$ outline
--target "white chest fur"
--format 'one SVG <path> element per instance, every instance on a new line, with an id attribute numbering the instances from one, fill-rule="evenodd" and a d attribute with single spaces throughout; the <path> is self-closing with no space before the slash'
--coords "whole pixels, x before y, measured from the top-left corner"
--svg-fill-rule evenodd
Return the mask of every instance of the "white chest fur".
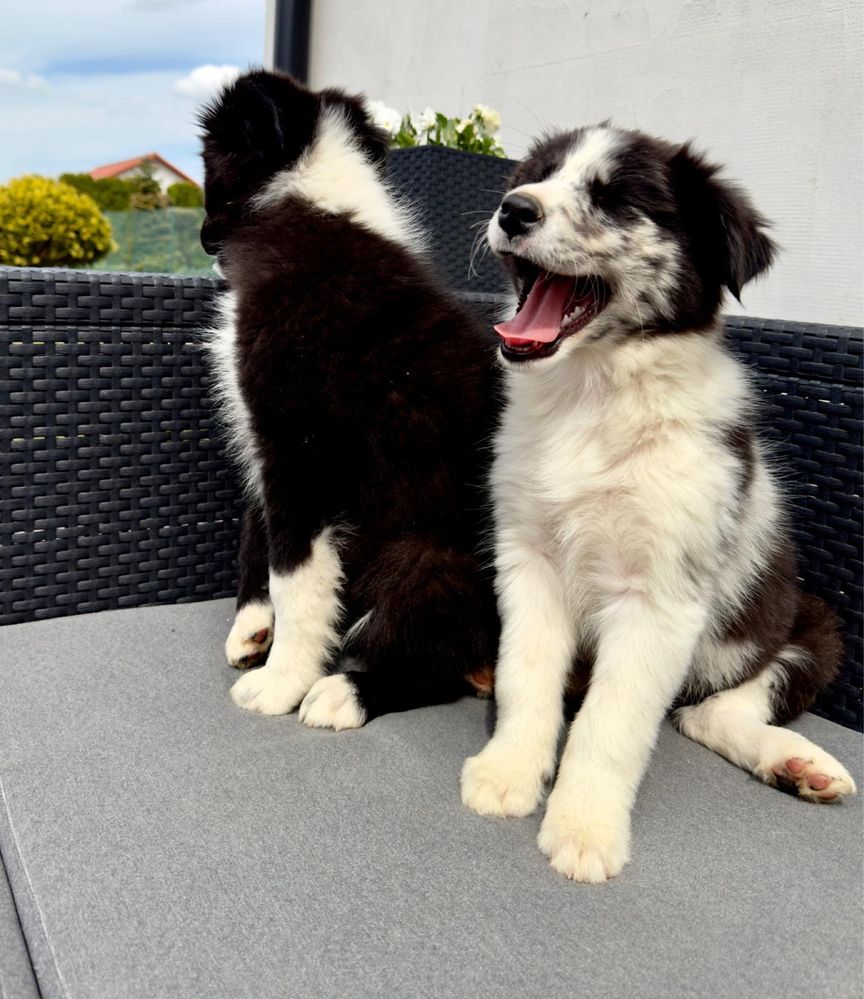
<path id="1" fill-rule="evenodd" d="M 510 559 L 509 546 L 540 552 L 556 566 L 584 639 L 591 615 L 617 596 L 682 585 L 682 561 L 700 565 L 712 584 L 722 584 L 723 542 L 740 477 L 740 465 L 723 440 L 724 428 L 736 427 L 749 416 L 748 385 L 741 369 L 712 335 L 695 334 L 630 343 L 607 351 L 586 349 L 574 352 L 566 364 L 508 373 L 508 401 L 497 440 L 493 480 L 499 562 Z M 732 575 L 741 582 L 740 565 Z"/>

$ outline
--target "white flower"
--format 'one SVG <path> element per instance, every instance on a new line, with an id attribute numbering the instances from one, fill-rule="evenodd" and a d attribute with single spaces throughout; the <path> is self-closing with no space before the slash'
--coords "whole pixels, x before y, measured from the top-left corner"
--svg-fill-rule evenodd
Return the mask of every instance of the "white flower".
<path id="1" fill-rule="evenodd" d="M 485 130 L 490 134 L 496 133 L 501 128 L 501 117 L 499 112 L 492 108 L 477 103 L 474 108 L 472 114 L 477 117 Z"/>
<path id="2" fill-rule="evenodd" d="M 436 112 L 430 107 L 428 105 L 418 118 L 419 130 L 428 131 L 434 127 L 436 123 Z"/>
<path id="3" fill-rule="evenodd" d="M 386 105 L 383 101 L 377 100 L 369 100 L 367 103 L 367 110 L 372 120 L 375 125 L 382 128 L 394 137 L 399 132 L 402 121 L 402 115 L 396 110 Z"/>
<path id="4" fill-rule="evenodd" d="M 461 134 L 468 126 L 472 124 L 471 120 L 467 118 L 463 118 L 456 124 L 455 129 L 457 134 Z"/>
<path id="5" fill-rule="evenodd" d="M 421 114 L 409 113 L 409 121 L 416 135 L 416 141 L 418 145 L 424 145 L 428 144 L 430 133 L 437 124 L 435 111 L 431 107 L 427 107 Z"/>

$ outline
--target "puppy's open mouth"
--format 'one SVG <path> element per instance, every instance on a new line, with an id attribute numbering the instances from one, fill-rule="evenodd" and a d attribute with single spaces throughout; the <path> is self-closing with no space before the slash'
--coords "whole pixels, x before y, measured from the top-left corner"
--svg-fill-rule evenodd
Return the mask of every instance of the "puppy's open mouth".
<path id="1" fill-rule="evenodd" d="M 579 332 L 606 307 L 611 296 L 611 289 L 603 279 L 595 275 L 568 276 L 545 273 L 536 268 L 526 270 L 517 313 L 513 318 L 494 327 L 501 340 L 501 352 L 508 360 L 519 361 L 551 356 L 565 339 Z"/>

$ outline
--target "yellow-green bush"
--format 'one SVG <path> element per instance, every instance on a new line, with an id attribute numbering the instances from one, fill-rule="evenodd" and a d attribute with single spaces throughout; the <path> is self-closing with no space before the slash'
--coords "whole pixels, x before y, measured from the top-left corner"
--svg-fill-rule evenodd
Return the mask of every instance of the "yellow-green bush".
<path id="1" fill-rule="evenodd" d="M 110 224 L 100 211 L 95 201 L 67 184 L 39 176 L 32 175 L 16 178 L 0 188 L 0 264 L 19 266 L 82 266 L 96 261 L 113 249 Z"/>
<path id="2" fill-rule="evenodd" d="M 174 207 L 185 208 L 194 208 L 203 207 L 204 202 L 203 197 L 203 191 L 197 185 L 187 182 L 177 182 L 169 186 L 166 193 L 171 203 Z"/>

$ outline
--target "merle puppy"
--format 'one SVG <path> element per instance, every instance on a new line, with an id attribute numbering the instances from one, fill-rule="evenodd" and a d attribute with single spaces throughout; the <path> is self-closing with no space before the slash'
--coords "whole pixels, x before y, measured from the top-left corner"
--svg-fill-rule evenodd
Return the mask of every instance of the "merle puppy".
<path id="1" fill-rule="evenodd" d="M 283 75 L 255 70 L 228 86 L 202 114 L 206 210 L 201 242 L 217 259 L 229 286 L 209 345 L 233 450 L 247 482 L 247 505 L 242 534 L 238 612 L 225 649 L 231 664 L 243 668 L 268 654 L 265 666 L 241 676 L 230 691 L 235 704 L 254 712 L 279 715 L 300 707 L 300 720 L 311 727 L 356 728 L 378 714 L 454 699 L 471 689 L 467 677 L 494 664 L 498 625 L 493 589 L 475 553 L 481 533 L 487 447 L 495 421 L 494 347 L 470 313 L 440 289 L 422 261 L 422 244 L 410 212 L 388 188 L 383 175 L 387 138 L 370 123 L 362 101 L 335 89 L 312 92 Z"/>
<path id="2" fill-rule="evenodd" d="M 554 769 L 566 687 L 588 687 L 569 733 L 538 840 L 555 869 L 579 881 L 601 881 L 618 873 L 629 857 L 631 808 L 662 720 L 678 695 L 690 702 L 675 715 L 681 731 L 771 784 L 782 782 L 811 802 L 839 801 L 856 787 L 838 760 L 783 725 L 808 707 L 835 673 L 842 651 L 836 620 L 824 603 L 800 592 L 782 490 L 756 431 L 755 394 L 746 371 L 725 347 L 719 309 L 725 288 L 734 294 L 771 264 L 775 248 L 749 199 L 691 149 L 608 125 L 570 131 L 538 142 L 520 166 L 488 229 L 489 246 L 509 265 L 520 300 L 516 317 L 498 325 L 507 396 L 492 472 L 496 522 L 496 563 L 503 638 L 496 674 L 497 728 L 489 745 L 464 765 L 463 801 L 481 814 L 524 815 L 534 810 Z"/>

